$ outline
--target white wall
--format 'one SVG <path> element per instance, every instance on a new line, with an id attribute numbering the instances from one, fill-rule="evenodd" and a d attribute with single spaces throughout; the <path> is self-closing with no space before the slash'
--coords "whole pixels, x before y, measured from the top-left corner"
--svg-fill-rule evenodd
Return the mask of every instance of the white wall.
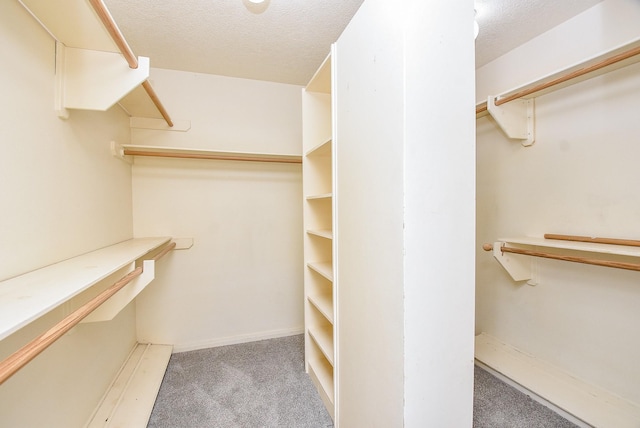
<path id="1" fill-rule="evenodd" d="M 173 252 L 162 264 L 153 285 L 143 292 L 137 300 L 138 332 L 141 339 L 157 343 L 171 343 L 179 351 L 299 333 L 303 332 L 302 186 L 300 165 L 272 164 L 247 162 L 138 158 L 133 166 L 134 232 L 136 236 L 159 235 L 194 238 L 195 244 L 190 250 Z M 131 142 L 138 144 L 239 151 L 301 154 L 301 88 L 296 86 L 192 73 L 152 69 L 152 80 L 175 120 L 191 120 L 192 128 L 187 133 L 135 129 Z"/>
<path id="2" fill-rule="evenodd" d="M 393 2 L 366 0 L 336 44 L 337 250 L 338 325 L 339 349 L 338 423 L 344 427 L 464 427 L 472 424 L 474 289 L 475 160 L 473 104 L 474 83 L 473 8 L 472 2 Z"/>
<path id="3" fill-rule="evenodd" d="M 536 99 L 536 141 L 530 149 L 507 139 L 490 118 L 482 118 L 477 121 L 477 193 L 477 332 L 484 331 L 535 356 L 562 368 L 582 379 L 640 404 L 640 373 L 637 369 L 640 347 L 637 336 L 639 298 L 638 273 L 555 261 L 537 260 L 538 285 L 534 287 L 512 281 L 492 257 L 480 249 L 482 243 L 509 236 L 541 236 L 545 233 L 554 233 L 639 239 L 640 192 L 637 184 L 640 180 L 637 113 L 640 109 L 640 65 L 636 64 L 540 97 Z M 576 53 L 589 57 L 605 49 L 639 37 L 640 3 L 629 0 L 607 0 L 477 71 L 479 99 L 484 99 L 502 81 L 531 80 L 530 72 L 521 57 L 544 74 L 561 67 L 563 58 L 570 64 L 577 62 Z"/>
<path id="4" fill-rule="evenodd" d="M 3 62 L 0 72 L 0 140 L 3 146 L 0 161 L 0 234 L 0 279 L 5 279 L 83 253 L 132 237 L 131 195 L 130 167 L 109 154 L 109 140 L 127 141 L 129 134 L 127 118 L 118 107 L 104 113 L 72 111 L 69 121 L 60 120 L 53 111 L 54 65 L 54 41 L 16 1 L 2 1 L 0 5 L 0 52 Z M 113 322 L 79 326 L 0 386 L 0 426 L 36 426 L 59 427 L 80 426 L 85 422 L 135 342 L 134 307 L 129 307 Z M 6 357 L 68 313 L 72 306 L 67 306 L 51 313 L 0 342 L 0 358 Z"/>

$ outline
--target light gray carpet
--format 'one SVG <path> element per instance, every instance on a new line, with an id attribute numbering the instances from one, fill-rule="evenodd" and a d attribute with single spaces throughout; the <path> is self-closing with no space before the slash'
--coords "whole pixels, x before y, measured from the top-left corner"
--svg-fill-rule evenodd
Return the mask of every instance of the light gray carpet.
<path id="1" fill-rule="evenodd" d="M 476 366 L 475 371 L 474 404 L 474 415 L 473 428 L 576 428 L 577 426 L 541 404 L 535 401 L 528 396 L 505 383 L 486 371 Z"/>
<path id="2" fill-rule="evenodd" d="M 288 337 L 181 353 L 172 355 L 149 422 L 148 428 L 322 428 L 333 427 L 333 423 L 308 376 L 304 371 L 303 360 L 304 351 L 303 334 Z M 480 368 L 476 367 L 475 374 L 473 428 L 575 428 L 575 425 Z"/>
<path id="3" fill-rule="evenodd" d="M 282 338 L 173 354 L 170 361 L 148 424 L 149 428 L 269 428 L 284 427 L 317 428 L 332 427 L 333 423 L 308 376 L 303 370 L 304 340 L 303 334 Z"/>

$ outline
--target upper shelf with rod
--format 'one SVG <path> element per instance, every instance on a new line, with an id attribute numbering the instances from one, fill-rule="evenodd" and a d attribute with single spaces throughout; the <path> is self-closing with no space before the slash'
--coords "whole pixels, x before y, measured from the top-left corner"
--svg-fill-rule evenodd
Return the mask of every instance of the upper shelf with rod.
<path id="1" fill-rule="evenodd" d="M 523 145 L 528 146 L 534 142 L 534 98 L 588 79 L 593 78 L 612 71 L 640 61 L 640 40 L 635 40 L 605 53 L 597 55 L 584 61 L 508 91 L 500 95 L 490 95 L 486 101 L 476 105 L 476 118 L 491 115 L 509 138 L 521 140 Z"/>
<path id="2" fill-rule="evenodd" d="M 532 266 L 528 259 L 521 256 L 538 257 L 620 269 L 640 271 L 640 263 L 631 263 L 627 261 L 620 261 L 620 257 L 630 257 L 640 259 L 640 241 L 636 240 L 609 238 L 595 238 L 582 236 L 551 234 L 545 234 L 544 238 L 534 237 L 509 238 L 501 239 L 493 244 L 483 244 L 484 251 L 492 251 L 495 258 L 516 281 L 532 280 Z M 606 256 L 613 256 L 613 258 L 605 259 Z M 575 252 L 585 254 L 577 256 Z"/>
<path id="3" fill-rule="evenodd" d="M 56 108 L 58 115 L 64 118 L 68 117 L 68 109 L 106 110 L 118 103 L 131 116 L 164 120 L 169 127 L 173 127 L 173 122 L 148 80 L 149 74 L 149 58 L 135 56 L 121 33 L 102 0 L 19 0 L 23 5 L 56 41 Z"/>

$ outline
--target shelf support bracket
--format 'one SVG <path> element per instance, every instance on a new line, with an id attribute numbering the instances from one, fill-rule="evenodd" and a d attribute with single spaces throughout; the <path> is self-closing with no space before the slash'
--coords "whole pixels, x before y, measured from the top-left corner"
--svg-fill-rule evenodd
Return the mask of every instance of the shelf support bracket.
<path id="1" fill-rule="evenodd" d="M 489 96 L 487 102 L 487 109 L 489 113 L 509 138 L 521 140 L 523 146 L 527 147 L 532 145 L 535 139 L 534 120 L 535 116 L 534 99 L 517 99 L 499 106 L 495 104 L 496 96 Z"/>
<path id="2" fill-rule="evenodd" d="M 56 42 L 56 59 L 55 108 L 59 117 L 64 118 L 68 117 L 67 109 L 76 109 L 106 111 L 126 95 L 139 86 L 149 77 L 149 59 L 145 57 L 138 57 L 138 69 L 130 69 L 120 53 L 109 52 L 67 47 L 60 42 Z"/>
<path id="3" fill-rule="evenodd" d="M 527 256 L 503 252 L 502 247 L 506 243 L 498 241 L 493 244 L 493 256 L 509 274 L 515 281 L 532 281 L 532 260 Z M 533 283 L 529 285 L 534 285 Z"/>

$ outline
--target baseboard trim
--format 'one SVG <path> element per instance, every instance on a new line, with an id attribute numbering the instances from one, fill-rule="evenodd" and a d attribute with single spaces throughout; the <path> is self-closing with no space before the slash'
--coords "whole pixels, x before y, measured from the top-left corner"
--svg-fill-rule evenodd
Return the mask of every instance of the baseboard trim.
<path id="1" fill-rule="evenodd" d="M 499 374 L 499 378 L 565 417 L 572 415 L 569 419 L 581 427 L 593 427 L 639 428 L 640 424 L 640 406 L 639 406 L 594 385 L 589 384 L 562 370 L 548 363 L 511 346 L 485 333 L 480 333 L 475 340 L 475 360 L 482 368 L 490 368 L 491 374 Z"/>
<path id="2" fill-rule="evenodd" d="M 133 349 L 114 380 L 103 397 L 86 426 L 87 428 L 130 427 L 138 427 L 143 428 L 147 425 L 171 355 L 172 347 L 167 345 L 138 344 Z"/>
<path id="3" fill-rule="evenodd" d="M 173 346 L 173 352 L 176 353 L 186 352 L 196 350 L 244 343 L 296 335 L 304 333 L 304 326 L 294 328 L 275 330 L 232 336 L 185 344 L 177 344 Z"/>

